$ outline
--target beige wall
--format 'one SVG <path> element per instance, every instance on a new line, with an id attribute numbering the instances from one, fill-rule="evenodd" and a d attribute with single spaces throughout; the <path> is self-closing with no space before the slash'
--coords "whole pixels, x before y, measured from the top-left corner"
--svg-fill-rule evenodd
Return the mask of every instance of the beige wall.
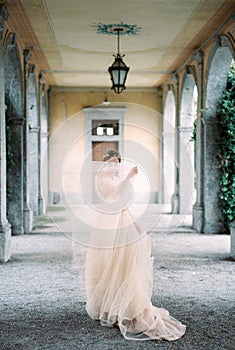
<path id="1" fill-rule="evenodd" d="M 160 142 L 159 138 L 161 127 L 160 100 L 157 91 L 145 92 L 126 92 L 120 95 L 111 92 L 107 93 L 99 91 L 95 92 L 67 91 L 59 91 L 55 90 L 50 92 L 49 104 L 50 116 L 49 122 L 50 140 L 50 188 L 51 192 L 63 192 L 62 183 L 64 179 L 62 175 L 64 164 L 72 163 L 76 160 L 79 164 L 77 168 L 81 167 L 87 150 L 86 119 L 83 109 L 89 107 L 100 106 L 106 97 L 111 102 L 111 106 L 125 106 L 127 109 L 124 119 L 124 157 L 130 159 L 139 164 L 148 178 L 151 184 L 152 197 L 156 200 L 156 195 L 159 189 L 159 168 Z M 73 175 L 67 173 L 65 186 L 67 191 L 77 192 L 79 185 L 77 179 L 76 181 Z M 144 191 L 146 191 L 140 175 L 136 182 L 136 186 Z"/>

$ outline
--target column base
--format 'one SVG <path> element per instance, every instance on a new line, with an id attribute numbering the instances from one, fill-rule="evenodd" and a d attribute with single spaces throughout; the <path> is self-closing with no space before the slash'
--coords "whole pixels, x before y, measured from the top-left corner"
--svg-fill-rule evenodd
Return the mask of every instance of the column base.
<path id="1" fill-rule="evenodd" d="M 24 233 L 27 234 L 31 233 L 32 232 L 33 224 L 33 211 L 32 209 L 28 207 L 27 209 L 24 209 Z"/>
<path id="2" fill-rule="evenodd" d="M 179 214 L 179 194 L 173 194 L 171 198 L 172 212 L 172 214 Z"/>
<path id="3" fill-rule="evenodd" d="M 225 231 L 222 222 L 218 221 L 220 220 L 215 220 L 215 222 L 211 221 L 213 220 L 209 221 L 207 217 L 206 220 L 203 220 L 203 233 L 208 234 L 218 234 L 225 233 Z"/>
<path id="4" fill-rule="evenodd" d="M 46 213 L 46 208 L 45 203 L 42 197 L 41 196 L 38 200 L 38 213 L 39 217 L 41 215 L 45 215 Z"/>
<path id="5" fill-rule="evenodd" d="M 58 192 L 53 192 L 52 197 L 52 205 L 56 205 L 60 203 L 61 201 L 61 194 Z"/>
<path id="6" fill-rule="evenodd" d="M 164 204 L 164 197 L 162 188 L 161 188 L 158 193 L 158 203 L 160 204 Z"/>
<path id="7" fill-rule="evenodd" d="M 194 204 L 193 209 L 193 227 L 196 231 L 198 233 L 203 233 L 203 232 L 204 218 L 203 220 L 204 211 L 203 207 L 197 204 Z"/>
<path id="8" fill-rule="evenodd" d="M 11 255 L 11 226 L 7 221 L 3 224 L 4 225 L 0 224 L 0 262 L 3 263 L 7 262 L 10 259 Z"/>
<path id="9" fill-rule="evenodd" d="M 234 261 L 235 259 L 235 221 L 233 221 L 231 225 L 230 232 L 230 256 Z"/>

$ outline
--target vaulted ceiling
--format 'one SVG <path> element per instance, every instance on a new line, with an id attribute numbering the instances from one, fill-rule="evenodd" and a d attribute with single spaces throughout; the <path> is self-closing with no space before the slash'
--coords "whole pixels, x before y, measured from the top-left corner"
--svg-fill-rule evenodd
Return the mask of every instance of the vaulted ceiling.
<path id="1" fill-rule="evenodd" d="M 127 80 L 127 86 L 134 88 L 154 88 L 163 83 L 171 73 L 179 69 L 224 22 L 233 13 L 235 0 L 75 0 L 12 0 L 6 2 L 9 15 L 9 24 L 17 33 L 19 39 L 32 50 L 34 58 L 43 72 L 49 85 L 67 87 L 109 88 L 111 84 L 107 70 L 114 60 L 113 55 L 117 50 L 117 36 L 97 33 L 97 24 L 124 24 L 133 25 L 139 29 L 134 35 L 122 35 L 120 39 L 120 47 L 121 53 L 125 54 L 124 61 L 130 68 Z"/>

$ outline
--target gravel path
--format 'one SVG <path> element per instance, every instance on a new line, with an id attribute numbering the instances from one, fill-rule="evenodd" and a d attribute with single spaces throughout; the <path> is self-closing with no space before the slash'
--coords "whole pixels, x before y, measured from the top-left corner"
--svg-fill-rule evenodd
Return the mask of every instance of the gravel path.
<path id="1" fill-rule="evenodd" d="M 172 315 L 187 325 L 186 336 L 175 342 L 157 341 L 141 342 L 124 340 L 117 327 L 107 328 L 100 326 L 98 322 L 90 319 L 86 313 L 85 308 L 82 276 L 72 268 L 72 247 L 71 240 L 56 229 L 55 225 L 48 216 L 39 218 L 35 223 L 35 229 L 31 235 L 18 236 L 12 237 L 12 259 L 6 264 L 0 265 L 0 350 L 99 350 L 117 349 L 202 350 L 235 350 L 235 263 L 229 257 L 230 239 L 229 235 L 207 235 L 197 234 L 190 228 L 189 217 L 181 218 L 175 215 L 174 220 L 178 222 L 176 231 L 169 228 L 169 215 L 163 215 L 155 228 L 153 224 L 157 209 L 153 207 L 146 215 L 145 221 L 151 222 L 152 251 L 154 258 L 154 288 L 152 301 L 155 306 L 167 308 Z M 60 208 L 52 208 L 51 213 L 55 221 L 67 222 Z"/>

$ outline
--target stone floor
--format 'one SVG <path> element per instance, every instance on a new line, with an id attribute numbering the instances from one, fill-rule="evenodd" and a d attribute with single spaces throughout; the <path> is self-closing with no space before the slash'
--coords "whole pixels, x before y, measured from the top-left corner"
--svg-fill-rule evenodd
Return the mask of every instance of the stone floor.
<path id="1" fill-rule="evenodd" d="M 175 342 L 157 341 L 142 342 L 128 341 L 124 339 L 117 328 L 104 328 L 96 321 L 89 318 L 85 311 L 83 278 L 73 267 L 72 240 L 63 231 L 67 224 L 67 218 L 61 207 L 51 207 L 47 216 L 38 218 L 35 222 L 35 227 L 32 234 L 12 237 L 12 259 L 6 264 L 0 265 L 0 350 L 64 350 L 153 349 L 166 350 L 170 349 L 181 350 L 233 350 L 235 346 L 235 263 L 229 258 L 230 240 L 229 235 L 205 235 L 195 233 L 191 227 L 191 216 L 171 215 L 157 205 L 153 205 L 145 212 L 144 219 L 148 227 L 152 242 L 152 251 L 154 258 L 154 287 L 152 301 L 154 305 L 168 309 L 171 314 L 187 325 L 187 331 L 184 337 Z"/>

